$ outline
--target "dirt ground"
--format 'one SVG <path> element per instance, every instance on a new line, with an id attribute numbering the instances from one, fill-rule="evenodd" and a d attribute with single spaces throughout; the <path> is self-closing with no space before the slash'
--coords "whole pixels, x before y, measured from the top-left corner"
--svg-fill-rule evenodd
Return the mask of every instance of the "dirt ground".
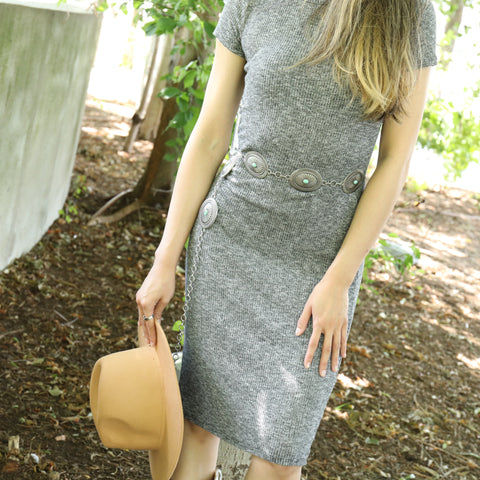
<path id="1" fill-rule="evenodd" d="M 132 154 L 122 152 L 132 111 L 130 107 L 88 99 L 71 188 L 62 216 L 53 224 L 38 244 L 0 273 L 0 479 L 106 480 L 149 479 L 146 453 L 104 448 L 97 437 L 88 405 L 88 386 L 93 363 L 102 355 L 135 346 L 136 319 L 135 294 L 149 268 L 164 225 L 165 211 L 145 207 L 115 224 L 86 226 L 92 214 L 114 195 L 134 186 L 146 163 L 152 144 L 138 141 Z M 376 260 L 362 289 L 350 338 L 347 357 L 303 473 L 308 480 L 332 479 L 436 479 L 467 480 L 480 479 L 480 251 L 479 246 L 480 196 L 467 191 L 438 189 L 416 191 L 413 186 L 405 190 L 384 232 L 394 232 L 405 242 L 413 241 L 421 252 L 419 264 L 403 276 L 387 263 Z M 162 321 L 172 344 L 176 341 L 170 326 L 181 315 L 184 279 L 181 267 L 177 276 L 177 292 Z M 7 443 L 19 435 L 19 450 Z"/>

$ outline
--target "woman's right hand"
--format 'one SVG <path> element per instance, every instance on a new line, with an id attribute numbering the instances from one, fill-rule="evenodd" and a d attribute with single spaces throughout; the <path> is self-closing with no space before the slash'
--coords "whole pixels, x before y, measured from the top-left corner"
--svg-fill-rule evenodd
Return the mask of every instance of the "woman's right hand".
<path id="1" fill-rule="evenodd" d="M 136 299 L 139 317 L 138 324 L 143 325 L 145 338 L 150 345 L 156 345 L 156 340 L 155 321 L 160 320 L 163 310 L 172 298 L 175 292 L 175 284 L 176 266 L 166 266 L 156 260 L 136 295 Z"/>

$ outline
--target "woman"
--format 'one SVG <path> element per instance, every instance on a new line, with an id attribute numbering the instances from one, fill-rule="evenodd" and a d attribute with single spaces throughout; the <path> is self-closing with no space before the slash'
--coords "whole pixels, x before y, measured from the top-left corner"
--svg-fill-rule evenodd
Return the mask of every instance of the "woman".
<path id="1" fill-rule="evenodd" d="M 181 456 L 173 480 L 208 480 L 214 476 L 219 437 L 252 454 L 247 480 L 299 479 L 347 346 L 365 256 L 377 238 L 403 186 L 423 114 L 430 67 L 435 65 L 435 16 L 430 0 L 228 0 L 215 31 L 217 39 L 215 58 L 202 110 L 182 157 L 163 237 L 157 250 L 154 264 L 137 295 L 140 320 L 154 343 L 153 324 L 174 294 L 176 264 L 188 235 L 185 345 L 180 382 L 185 418 L 185 433 Z M 378 166 L 364 189 L 365 174 L 380 129 Z M 229 163 L 214 177 L 229 147 L 231 131 L 239 104 L 238 121 Z"/>

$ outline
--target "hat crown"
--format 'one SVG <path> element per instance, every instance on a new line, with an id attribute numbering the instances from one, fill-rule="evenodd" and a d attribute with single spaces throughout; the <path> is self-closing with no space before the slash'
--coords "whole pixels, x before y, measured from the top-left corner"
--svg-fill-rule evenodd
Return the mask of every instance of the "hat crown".
<path id="1" fill-rule="evenodd" d="M 98 397 L 101 401 L 97 402 L 96 409 L 92 405 L 92 412 L 102 443 L 107 447 L 151 450 L 161 448 L 164 439 L 165 421 L 167 413 L 165 409 L 165 388 L 163 371 L 154 347 L 146 346 L 138 348 L 111 354 L 100 359 L 94 370 L 98 368 Z"/>
<path id="2" fill-rule="evenodd" d="M 175 367 L 167 339 L 159 323 L 155 321 L 156 337 L 156 346 L 147 346 L 143 333 L 143 328 L 139 328 L 139 341 L 140 347 L 107 355 L 97 360 L 93 369 L 90 384 L 90 404 L 95 425 L 104 446 L 115 448 L 149 450 L 150 466 L 153 480 L 168 480 L 172 474 L 179 458 L 183 436 L 183 410 Z"/>

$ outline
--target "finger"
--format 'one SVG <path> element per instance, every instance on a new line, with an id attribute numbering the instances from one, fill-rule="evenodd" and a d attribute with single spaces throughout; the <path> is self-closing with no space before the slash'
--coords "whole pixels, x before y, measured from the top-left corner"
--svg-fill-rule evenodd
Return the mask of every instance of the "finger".
<path id="1" fill-rule="evenodd" d="M 311 366 L 316 349 L 317 350 L 321 334 L 321 330 L 318 326 L 313 328 L 313 331 L 308 344 L 307 350 L 304 361 L 304 365 L 307 370 Z"/>
<path id="2" fill-rule="evenodd" d="M 296 330 L 295 335 L 298 336 L 304 333 L 312 314 L 311 307 L 310 303 L 307 301 L 302 312 L 302 313 L 297 322 L 297 326 Z"/>
<path id="3" fill-rule="evenodd" d="M 145 340 L 148 345 L 152 345 L 156 338 L 154 330 L 154 315 L 153 310 L 154 310 L 140 290 L 136 294 L 136 301 L 138 306 L 139 316 L 139 325 L 142 325 Z"/>
<path id="4" fill-rule="evenodd" d="M 153 312 L 155 320 L 161 321 L 163 311 L 167 304 L 168 303 L 164 302 L 161 298 L 154 308 L 154 312 Z"/>
<path id="5" fill-rule="evenodd" d="M 138 323 L 139 327 L 141 325 L 141 321 L 143 317 L 143 310 L 138 292 L 137 291 L 136 300 L 138 312 Z"/>
<path id="6" fill-rule="evenodd" d="M 342 330 L 341 335 L 342 335 L 341 342 L 341 354 L 342 358 L 346 358 L 347 352 L 347 345 L 348 327 L 347 322 L 346 320 L 342 326 Z"/>
<path id="7" fill-rule="evenodd" d="M 153 313 L 150 315 L 144 315 L 142 319 L 143 327 L 146 340 L 148 345 L 155 345 L 156 338 L 154 322 L 154 317 Z"/>
<path id="8" fill-rule="evenodd" d="M 320 376 L 325 377 L 327 372 L 328 362 L 331 354 L 332 346 L 332 333 L 324 333 L 324 339 L 320 361 L 319 370 Z"/>
<path id="9" fill-rule="evenodd" d="M 338 369 L 341 340 L 341 331 L 339 331 L 334 334 L 333 339 L 332 345 L 331 360 L 331 368 L 333 372 L 336 372 Z"/>

